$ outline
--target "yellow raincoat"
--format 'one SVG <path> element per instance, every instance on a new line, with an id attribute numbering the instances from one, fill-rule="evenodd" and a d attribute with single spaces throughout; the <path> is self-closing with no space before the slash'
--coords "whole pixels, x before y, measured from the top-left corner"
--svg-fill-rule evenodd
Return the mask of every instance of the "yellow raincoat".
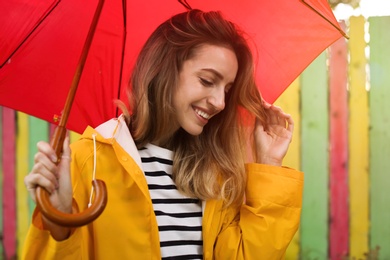
<path id="1" fill-rule="evenodd" d="M 106 208 L 100 217 L 89 225 L 74 229 L 69 238 L 59 242 L 54 240 L 47 231 L 42 229 L 39 210 L 35 210 L 32 223 L 27 236 L 22 259 L 143 259 L 161 259 L 158 228 L 146 181 L 140 166 L 141 162 L 137 150 L 128 130 L 121 118 L 111 120 L 95 129 L 87 128 L 81 139 L 72 145 L 72 176 L 74 197 L 81 211 L 87 206 L 90 193 L 93 168 L 93 157 L 97 158 L 96 178 L 104 180 L 108 193 L 108 202 Z M 204 259 L 272 259 L 283 259 L 287 247 L 299 225 L 303 183 L 303 173 L 287 168 L 256 164 L 246 164 L 248 178 L 246 193 L 246 203 L 240 208 L 230 207 L 222 210 L 222 201 L 213 200 L 203 203 L 203 249 Z M 96 154 L 94 154 L 92 136 L 96 133 Z"/>

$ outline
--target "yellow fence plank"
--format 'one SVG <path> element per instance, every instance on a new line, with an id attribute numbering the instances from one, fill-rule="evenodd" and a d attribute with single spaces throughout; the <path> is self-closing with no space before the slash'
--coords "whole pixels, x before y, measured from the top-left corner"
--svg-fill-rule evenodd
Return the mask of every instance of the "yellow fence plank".
<path id="1" fill-rule="evenodd" d="M 75 132 L 71 131 L 70 132 L 69 134 L 70 138 L 70 143 L 72 143 L 80 138 L 81 135 Z"/>
<path id="2" fill-rule="evenodd" d="M 29 216 L 29 202 L 28 200 L 29 196 L 27 190 L 24 185 L 24 178 L 29 171 L 29 162 L 28 141 L 29 137 L 28 128 L 28 115 L 27 115 L 18 111 L 17 116 L 17 128 L 16 151 L 16 191 L 17 215 L 17 255 L 21 256 L 23 246 L 25 237 L 27 233 L 28 227 L 30 223 Z"/>
<path id="3" fill-rule="evenodd" d="M 289 150 L 283 162 L 283 165 L 299 170 L 300 170 L 300 146 L 301 142 L 300 137 L 300 90 L 299 77 L 291 84 L 283 94 L 279 97 L 275 103 L 275 105 L 280 106 L 284 111 L 292 116 L 294 120 L 294 133 L 292 142 L 291 142 Z M 300 248 L 299 230 L 294 237 L 287 250 L 286 255 L 286 260 L 292 260 L 299 259 L 299 246 Z"/>
<path id="4" fill-rule="evenodd" d="M 365 56 L 365 51 L 366 43 L 364 39 L 364 33 L 365 18 L 361 16 L 359 17 L 351 17 L 350 22 L 350 38 L 349 42 L 350 56 L 349 72 L 350 76 L 349 89 L 349 162 L 348 166 L 349 172 L 350 208 L 350 256 L 359 259 L 364 259 L 364 253 L 368 253 L 369 211 L 369 183 L 368 179 L 369 155 L 369 144 L 368 133 L 369 119 L 368 94 L 366 90 L 366 68 L 367 60 Z"/>

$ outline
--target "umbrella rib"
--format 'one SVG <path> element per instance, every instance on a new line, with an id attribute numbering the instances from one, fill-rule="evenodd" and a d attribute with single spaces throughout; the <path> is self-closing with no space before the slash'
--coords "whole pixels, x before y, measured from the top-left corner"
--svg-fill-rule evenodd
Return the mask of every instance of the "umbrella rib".
<path id="1" fill-rule="evenodd" d="M 38 22 L 34 27 L 20 43 L 4 61 L 1 65 L 0 63 L 0 68 L 2 68 L 12 57 L 18 50 L 31 36 L 42 23 L 52 12 L 58 5 L 61 0 L 57 0 L 56 2 L 49 10 Z"/>
<path id="2" fill-rule="evenodd" d="M 89 51 L 93 38 L 100 16 L 104 4 L 104 0 L 99 0 L 89 31 L 85 42 L 82 51 L 71 85 L 60 120 L 59 124 L 53 137 L 52 141 L 52 145 L 56 152 L 58 157 L 62 151 L 62 147 L 63 141 L 65 137 L 65 129 L 67 122 L 71 109 L 76 93 L 81 76 Z M 56 133 L 58 129 L 58 134 Z"/>
<path id="3" fill-rule="evenodd" d="M 184 6 L 187 10 L 192 10 L 192 7 L 188 4 L 187 0 L 178 0 L 178 2 Z"/>
<path id="4" fill-rule="evenodd" d="M 304 0 L 301 1 L 305 4 L 305 5 L 311 9 L 319 15 L 330 24 L 342 34 L 342 36 L 346 38 L 347 39 L 349 39 L 349 36 L 341 29 L 333 23 L 326 17 L 318 11 Z"/>

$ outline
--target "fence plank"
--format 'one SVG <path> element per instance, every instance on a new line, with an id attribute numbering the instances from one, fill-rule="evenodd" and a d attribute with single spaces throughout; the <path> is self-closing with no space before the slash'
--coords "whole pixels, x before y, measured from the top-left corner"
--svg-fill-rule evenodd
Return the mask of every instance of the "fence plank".
<path id="1" fill-rule="evenodd" d="M 284 111 L 292 116 L 294 120 L 294 132 L 293 139 L 291 143 L 287 154 L 284 159 L 283 164 L 287 166 L 298 170 L 301 168 L 300 163 L 300 147 L 301 143 L 300 136 L 300 82 L 299 77 L 289 86 L 283 94 L 279 97 L 275 103 L 275 105 L 280 106 Z M 299 259 L 299 252 L 300 246 L 299 231 L 298 231 L 291 242 L 287 250 L 286 255 L 286 259 L 292 260 L 295 259 Z"/>
<path id="2" fill-rule="evenodd" d="M 70 143 L 72 143 L 78 140 L 81 136 L 80 134 L 72 131 L 69 133 L 70 139 Z"/>
<path id="3" fill-rule="evenodd" d="M 390 185 L 390 104 L 390 58 L 390 35 L 389 31 L 390 25 L 390 17 L 369 17 L 370 47 L 370 73 L 371 85 L 369 98 L 370 104 L 370 120 L 371 124 L 370 133 L 370 170 L 371 194 L 370 198 L 371 212 L 371 239 L 370 244 L 371 248 L 380 247 L 380 259 L 390 259 L 390 197 L 388 193 Z"/>
<path id="4" fill-rule="evenodd" d="M 302 125 L 301 138 L 302 142 L 301 147 L 302 151 L 301 160 L 301 165 L 302 169 L 305 173 L 305 179 L 301 229 L 301 259 L 327 259 L 328 243 L 328 175 L 329 170 L 328 161 L 328 138 L 329 134 L 328 125 L 328 89 L 326 59 L 326 52 L 324 52 L 305 70 L 301 76 L 301 110 Z"/>
<path id="5" fill-rule="evenodd" d="M 16 252 L 16 212 L 15 189 L 15 128 L 16 124 L 15 119 L 15 114 L 14 110 L 3 107 L 2 111 L 3 117 L 3 131 L 2 135 L 3 141 L 3 181 L 2 185 L 3 193 L 3 203 L 3 235 L 4 255 L 6 259 L 11 259 L 15 258 Z"/>
<path id="6" fill-rule="evenodd" d="M 29 134 L 28 138 L 29 142 L 29 170 L 31 169 L 34 163 L 34 156 L 37 151 L 37 149 L 36 145 L 38 141 L 49 141 L 49 125 L 47 122 L 32 116 L 29 116 Z M 30 199 L 29 200 L 29 212 L 30 218 L 35 207 L 35 203 Z"/>
<path id="7" fill-rule="evenodd" d="M 3 128 L 4 126 L 3 121 L 3 117 L 2 112 L 3 108 L 4 107 L 0 106 L 0 202 L 2 206 L 3 204 L 3 195 L 2 191 L 3 185 L 3 177 L 4 173 L 3 168 L 3 137 L 2 139 L 3 133 Z M 4 235 L 3 228 L 3 209 L 0 205 L 0 257 L 4 255 L 3 242 Z"/>
<path id="8" fill-rule="evenodd" d="M 18 212 L 17 217 L 17 255 L 21 257 L 24 242 L 28 229 L 30 223 L 29 212 L 29 196 L 24 184 L 24 177 L 28 174 L 29 170 L 28 135 L 29 130 L 28 121 L 28 115 L 21 112 L 17 112 L 17 128 L 16 151 L 16 188 L 17 208 Z"/>
<path id="9" fill-rule="evenodd" d="M 366 88 L 366 79 L 367 75 L 366 70 L 367 59 L 365 55 L 365 51 L 366 43 L 364 38 L 365 30 L 364 28 L 366 20 L 363 16 L 350 18 L 349 32 L 350 38 L 348 44 L 350 52 L 349 75 L 350 79 L 349 84 L 349 130 L 348 134 L 349 154 L 349 160 L 348 164 L 349 174 L 349 190 L 350 196 L 349 200 L 350 228 L 350 255 L 351 259 L 362 259 L 366 258 L 364 254 L 368 252 L 369 220 L 369 182 L 368 178 L 369 160 L 369 141 L 368 137 L 369 113 L 368 94 Z"/>
<path id="10" fill-rule="evenodd" d="M 348 50 L 345 38 L 341 38 L 329 48 L 330 57 L 329 58 L 329 83 L 330 94 L 329 103 L 330 109 L 329 113 L 330 121 L 330 192 L 330 202 L 329 251 L 330 259 L 341 259 L 347 256 L 349 251 L 349 229 L 348 198 L 348 173 L 347 169 L 348 157 L 348 145 L 347 126 L 348 120 L 347 75 L 347 54 Z M 345 23 L 340 23 L 341 27 L 345 30 Z"/>

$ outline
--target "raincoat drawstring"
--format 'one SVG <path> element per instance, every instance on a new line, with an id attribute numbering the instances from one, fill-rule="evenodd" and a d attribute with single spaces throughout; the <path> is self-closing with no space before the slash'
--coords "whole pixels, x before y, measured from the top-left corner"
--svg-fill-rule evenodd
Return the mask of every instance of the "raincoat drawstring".
<path id="1" fill-rule="evenodd" d="M 94 147 L 93 165 L 92 181 L 96 179 L 96 134 L 92 134 L 93 141 Z M 90 197 L 88 205 L 89 208 L 92 204 L 92 200 L 94 191 L 94 187 L 92 185 L 91 194 L 90 192 Z"/>

